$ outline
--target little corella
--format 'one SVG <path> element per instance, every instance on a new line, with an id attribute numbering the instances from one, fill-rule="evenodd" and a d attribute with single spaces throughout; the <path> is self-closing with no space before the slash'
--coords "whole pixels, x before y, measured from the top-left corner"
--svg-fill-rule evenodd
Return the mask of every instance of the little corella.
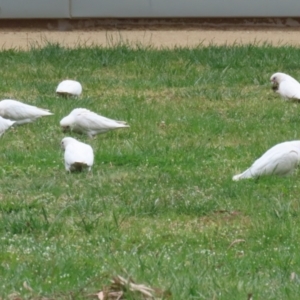
<path id="1" fill-rule="evenodd" d="M 89 137 L 93 137 L 98 134 L 107 132 L 111 130 L 129 127 L 124 121 L 119 121 L 104 117 L 84 108 L 75 108 L 69 115 L 65 117 L 60 121 L 60 125 L 64 131 L 69 130 L 80 133 L 86 133 Z"/>
<path id="2" fill-rule="evenodd" d="M 82 86 L 78 81 L 72 80 L 62 80 L 64 81 L 60 82 L 56 89 L 56 92 L 57 94 L 75 96 L 79 96 L 82 92 Z"/>
<path id="3" fill-rule="evenodd" d="M 295 79 L 289 75 L 287 74 L 278 72 L 273 74 L 270 79 L 273 85 L 273 87 L 272 85 L 273 90 L 280 94 L 283 98 L 290 99 L 300 99 L 300 83 Z"/>
<path id="4" fill-rule="evenodd" d="M 286 176 L 292 173 L 298 165 L 300 158 L 300 140 L 290 141 L 281 143 L 276 145 L 271 148 L 266 152 L 251 165 L 247 170 L 240 174 L 235 175 L 232 179 L 236 181 L 247 178 L 256 178 L 261 176 L 270 175 Z"/>
<path id="5" fill-rule="evenodd" d="M 89 145 L 79 141 L 71 137 L 64 137 L 61 142 L 61 146 L 64 151 L 65 169 L 70 172 L 77 171 L 81 171 L 85 169 L 89 171 L 91 170 L 94 160 L 94 155 L 92 147 Z"/>
<path id="6" fill-rule="evenodd" d="M 5 100 L 0 101 L 0 116 L 1 116 L 6 119 L 11 119 L 9 120 L 15 121 L 15 124 L 18 125 L 24 124 L 32 122 L 41 117 L 46 116 L 53 115 L 49 110 L 40 108 L 27 104 L 21 102 L 16 100 L 9 99 L 5 99 Z"/>

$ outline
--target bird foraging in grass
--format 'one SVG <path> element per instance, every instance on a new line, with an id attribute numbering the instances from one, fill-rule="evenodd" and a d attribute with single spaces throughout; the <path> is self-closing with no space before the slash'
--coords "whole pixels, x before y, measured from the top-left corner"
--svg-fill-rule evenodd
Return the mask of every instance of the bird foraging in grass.
<path id="1" fill-rule="evenodd" d="M 79 96 L 82 92 L 82 86 L 78 81 L 72 80 L 62 80 L 64 81 L 60 82 L 56 89 L 56 93 L 65 96 Z"/>
<path id="2" fill-rule="evenodd" d="M 290 99 L 299 99 L 300 101 L 300 83 L 295 79 L 289 75 L 287 74 L 278 72 L 273 74 L 270 79 L 272 83 L 272 89 L 276 92 L 280 94 L 283 98 Z"/>
<path id="3" fill-rule="evenodd" d="M 12 126 L 15 122 L 16 121 L 12 121 L 8 119 L 5 119 L 0 116 L 0 138 L 3 135 L 6 130 Z"/>
<path id="4" fill-rule="evenodd" d="M 129 127 L 126 122 L 122 121 L 113 120 L 97 114 L 87 109 L 83 108 L 75 108 L 69 115 L 65 117 L 60 121 L 60 125 L 64 131 L 70 130 L 75 132 L 87 134 L 91 138 L 98 134 L 107 132 L 108 131 L 116 129 Z"/>
<path id="5" fill-rule="evenodd" d="M 64 155 L 65 167 L 66 171 L 70 172 L 87 170 L 90 171 L 93 165 L 94 159 L 94 155 L 92 147 L 89 145 L 81 142 L 71 137 L 64 137 L 61 142 L 61 146 L 64 151 Z"/>
<path id="6" fill-rule="evenodd" d="M 276 145 L 271 148 L 266 152 L 252 164 L 252 166 L 242 173 L 236 175 L 231 178 L 235 181 L 248 178 L 257 178 L 261 176 L 272 175 L 284 176 L 292 174 L 298 165 L 300 160 L 300 140 L 290 141 L 281 143 Z"/>
<path id="7" fill-rule="evenodd" d="M 45 109 L 39 108 L 35 106 L 29 105 L 16 100 L 9 99 L 5 99 L 5 100 L 0 101 L 0 116 L 1 116 L 6 119 L 9 119 L 16 122 L 14 124 L 19 125 L 33 122 L 37 119 L 41 117 L 46 116 L 53 115 L 52 113 Z"/>

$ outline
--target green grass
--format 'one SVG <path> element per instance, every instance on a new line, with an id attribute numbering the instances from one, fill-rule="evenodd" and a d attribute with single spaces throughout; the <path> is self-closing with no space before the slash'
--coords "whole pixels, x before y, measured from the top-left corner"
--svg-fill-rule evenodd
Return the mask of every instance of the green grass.
<path id="1" fill-rule="evenodd" d="M 286 178 L 271 177 L 233 182 L 231 176 L 246 169 L 258 157 L 276 143 L 300 138 L 300 107 L 297 103 L 285 102 L 271 90 L 269 79 L 274 72 L 281 71 L 300 79 L 300 49 L 284 46 L 276 48 L 269 45 L 215 46 L 194 48 L 160 49 L 122 44 L 107 49 L 98 47 L 69 49 L 53 44 L 49 44 L 40 49 L 34 47 L 28 52 L 13 50 L 0 52 L 0 83 L 1 99 L 12 98 L 52 110 L 54 115 L 6 132 L 1 139 L 0 166 L 0 296 L 4 299 L 17 292 L 22 299 L 44 297 L 59 299 L 86 299 L 86 295 L 100 291 L 114 275 L 131 276 L 136 282 L 170 291 L 173 299 L 247 299 L 248 294 L 253 294 L 254 299 L 298 299 L 300 292 L 300 173 Z M 59 120 L 76 107 L 85 107 L 108 117 L 125 120 L 130 124 L 131 128 L 100 135 L 92 140 L 85 136 L 69 133 L 74 137 L 91 145 L 95 153 L 95 163 L 91 173 L 66 174 L 60 142 L 64 135 L 59 126 Z M 78 99 L 64 99 L 55 95 L 55 89 L 59 81 L 68 78 L 79 80 L 83 85 L 83 95 Z M 24 280 L 35 292 L 28 291 L 23 285 Z M 292 272 L 296 274 L 294 280 L 290 279 Z M 139 299 L 130 294 L 128 299 Z"/>

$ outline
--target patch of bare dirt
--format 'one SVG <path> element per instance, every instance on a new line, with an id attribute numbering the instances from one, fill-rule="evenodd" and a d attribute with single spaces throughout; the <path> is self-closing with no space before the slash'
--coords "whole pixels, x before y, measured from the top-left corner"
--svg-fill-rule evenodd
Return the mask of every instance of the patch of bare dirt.
<path id="1" fill-rule="evenodd" d="M 142 20 L 128 20 L 124 21 L 116 20 L 79 20 L 75 22 L 64 20 L 26 21 L 22 20 L 4 21 L 2 20 L 0 24 L 0 49 L 7 49 L 14 48 L 28 50 L 32 45 L 37 46 L 43 46 L 46 42 L 57 43 L 69 47 L 75 47 L 79 45 L 99 45 L 107 47 L 123 42 L 135 45 L 138 44 L 160 48 L 187 47 L 194 47 L 201 44 L 205 46 L 212 44 L 216 45 L 253 44 L 269 43 L 275 45 L 287 45 L 300 46 L 300 41 L 299 37 L 300 29 L 300 20 L 287 19 L 287 20 L 276 19 L 267 21 L 247 20 L 240 19 L 234 20 L 230 23 L 224 23 L 223 19 L 217 20 L 176 20 L 176 22 L 171 20 L 152 20 L 148 21 Z"/>

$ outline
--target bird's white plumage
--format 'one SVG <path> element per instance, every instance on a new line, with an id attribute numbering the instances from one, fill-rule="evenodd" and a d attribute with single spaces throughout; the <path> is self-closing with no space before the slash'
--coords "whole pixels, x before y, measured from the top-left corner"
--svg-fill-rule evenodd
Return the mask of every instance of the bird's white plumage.
<path id="1" fill-rule="evenodd" d="M 94 160 L 94 155 L 92 147 L 89 145 L 81 142 L 71 137 L 66 137 L 61 140 L 61 145 L 64 151 L 65 169 L 70 172 L 75 171 L 80 171 L 86 168 L 90 171 L 92 167 Z"/>
<path id="2" fill-rule="evenodd" d="M 270 79 L 273 84 L 273 89 L 278 93 L 284 98 L 291 99 L 300 99 L 300 83 L 295 79 L 294 78 L 287 74 L 278 72 L 273 74 Z"/>
<path id="3" fill-rule="evenodd" d="M 56 93 L 61 94 L 68 95 L 79 96 L 82 92 L 82 86 L 78 81 L 72 80 L 63 80 L 63 81 L 59 83 L 56 89 Z"/>
<path id="4" fill-rule="evenodd" d="M 39 108 L 35 106 L 29 105 L 16 100 L 9 99 L 5 99 L 1 101 L 0 102 L 0 116 L 1 116 L 6 119 L 9 119 L 16 122 L 14 124 L 19 125 L 32 122 L 41 117 L 46 116 L 53 115 L 52 113 L 45 109 Z"/>
<path id="5" fill-rule="evenodd" d="M 285 176 L 291 174 L 295 169 L 299 163 L 300 159 L 300 140 L 298 141 L 290 141 L 281 143 L 276 145 L 271 148 L 253 163 L 251 167 L 242 173 L 237 175 L 233 176 L 232 180 L 236 181 L 247 178 L 254 178 L 267 175 L 272 175 Z"/>
<path id="6" fill-rule="evenodd" d="M 75 108 L 69 115 L 65 117 L 60 121 L 60 125 L 64 130 L 69 129 L 76 132 L 80 133 L 84 133 L 91 137 L 101 133 L 104 133 L 108 131 L 116 129 L 130 127 L 123 121 L 119 121 L 104 117 L 84 108 Z"/>
<path id="7" fill-rule="evenodd" d="M 15 121 L 12 121 L 8 119 L 5 119 L 0 116 L 0 138 L 3 134 L 3 133 L 15 123 Z"/>

